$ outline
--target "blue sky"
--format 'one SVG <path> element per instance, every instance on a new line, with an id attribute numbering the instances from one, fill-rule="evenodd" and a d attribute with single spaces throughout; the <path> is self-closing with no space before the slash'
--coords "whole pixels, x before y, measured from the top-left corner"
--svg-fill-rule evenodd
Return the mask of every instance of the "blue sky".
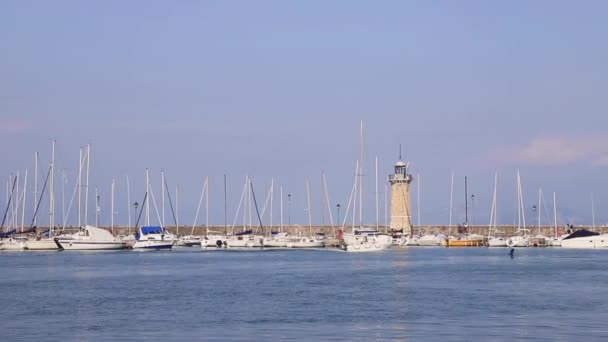
<path id="1" fill-rule="evenodd" d="M 143 196 L 145 168 L 149 168 L 160 192 L 159 170 L 164 169 L 171 187 L 180 185 L 180 222 L 192 224 L 204 176 L 210 176 L 210 222 L 223 224 L 223 173 L 228 176 L 229 222 L 233 218 L 246 174 L 251 175 L 260 199 L 272 178 L 292 195 L 291 222 L 306 223 L 306 179 L 310 179 L 313 222 L 328 221 L 322 214 L 321 170 L 326 172 L 331 203 L 347 203 L 359 150 L 359 121 L 364 120 L 364 168 L 365 221 L 375 223 L 373 158 L 378 156 L 381 192 L 398 154 L 399 143 L 413 173 L 421 175 L 421 222 L 447 223 L 451 172 L 456 174 L 454 222 L 463 221 L 463 176 L 469 176 L 470 192 L 476 194 L 476 222 L 488 222 L 494 171 L 499 171 L 499 210 L 501 223 L 512 223 L 516 205 L 516 169 L 521 171 L 527 208 L 534 204 L 540 186 L 549 202 L 553 190 L 559 195 L 560 218 L 576 224 L 591 223 L 591 193 L 595 199 L 598 224 L 607 222 L 608 197 L 603 193 L 608 155 L 606 102 L 608 5 L 602 1 L 508 1 L 380 1 L 127 1 L 4 1 L 0 3 L 0 115 L 1 173 L 5 179 L 18 169 L 33 169 L 33 153 L 38 150 L 44 163 L 48 163 L 51 137 L 57 140 L 57 167 L 67 172 L 66 193 L 71 194 L 77 171 L 79 146 L 92 143 L 91 184 L 100 187 L 104 223 L 109 221 L 110 180 L 117 180 L 117 221 L 126 222 L 126 175 L 130 176 L 132 202 Z M 277 204 L 274 221 L 279 221 Z"/>

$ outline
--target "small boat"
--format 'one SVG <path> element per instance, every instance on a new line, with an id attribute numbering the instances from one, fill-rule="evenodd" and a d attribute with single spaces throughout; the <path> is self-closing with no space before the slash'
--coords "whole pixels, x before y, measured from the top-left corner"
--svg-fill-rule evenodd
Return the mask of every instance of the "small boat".
<path id="1" fill-rule="evenodd" d="M 192 235 L 188 235 L 182 237 L 177 240 L 176 244 L 177 246 L 190 247 L 194 247 L 201 246 L 201 243 L 203 243 L 204 238 L 200 236 Z"/>
<path id="2" fill-rule="evenodd" d="M 479 247 L 484 246 L 484 241 L 483 237 L 479 238 L 481 237 L 470 235 L 460 236 L 462 237 L 453 238 L 449 238 L 447 241 L 447 247 Z"/>
<path id="3" fill-rule="evenodd" d="M 391 236 L 386 234 L 381 233 L 376 230 L 356 230 L 352 233 L 343 233 L 342 236 L 346 251 L 351 252 L 370 252 L 386 250 L 391 246 L 393 240 Z"/>
<path id="4" fill-rule="evenodd" d="M 274 234 L 270 237 L 264 239 L 264 247 L 273 247 L 275 248 L 288 247 L 288 243 L 290 242 L 290 238 L 287 233 L 283 232 L 279 232 L 279 233 Z"/>
<path id="5" fill-rule="evenodd" d="M 525 229 L 517 229 L 519 230 L 515 233 L 522 232 L 525 234 L 521 235 L 516 235 L 509 238 L 506 241 L 507 246 L 511 248 L 518 247 L 529 247 L 530 243 L 529 230 L 524 228 Z"/>
<path id="6" fill-rule="evenodd" d="M 561 248 L 578 248 L 585 249 L 604 248 L 608 248 L 608 234 L 601 234 L 594 232 L 582 229 L 574 232 L 566 237 L 565 236 L 561 242 Z"/>
<path id="7" fill-rule="evenodd" d="M 25 243 L 28 239 L 21 237 L 17 237 L 13 236 L 6 239 L 4 239 L 0 240 L 0 250 L 11 250 L 15 251 L 20 250 L 24 250 L 25 248 Z"/>
<path id="8" fill-rule="evenodd" d="M 83 230 L 75 234 L 73 234 L 69 237 L 58 237 L 54 239 L 55 242 L 60 249 L 69 250 L 110 250 L 123 249 L 127 247 L 126 243 L 115 237 L 107 230 L 92 226 L 86 225 Z"/>
<path id="9" fill-rule="evenodd" d="M 226 243 L 227 237 L 222 235 L 208 235 L 206 236 L 205 236 L 201 239 L 200 244 L 201 248 L 215 247 L 219 248 L 226 247 Z"/>
<path id="10" fill-rule="evenodd" d="M 251 229 L 246 231 L 242 232 L 230 237 L 227 237 L 225 241 L 225 246 L 228 248 L 259 248 L 264 246 L 264 240 L 263 236 L 257 235 L 252 234 Z"/>
<path id="11" fill-rule="evenodd" d="M 297 237 L 293 237 L 289 238 L 286 244 L 286 247 L 291 248 L 321 248 L 325 247 L 325 241 L 316 237 L 305 237 L 299 236 Z"/>
<path id="12" fill-rule="evenodd" d="M 29 240 L 25 242 L 25 249 L 30 250 L 56 250 L 59 248 L 58 247 L 54 239 L 55 238 L 42 238 L 40 239 L 35 239 Z"/>
<path id="13" fill-rule="evenodd" d="M 445 235 L 441 234 L 437 235 L 424 235 L 420 237 L 417 241 L 417 242 L 419 246 L 439 246 L 442 244 L 442 240 L 446 239 Z"/>
<path id="14" fill-rule="evenodd" d="M 163 227 L 157 226 L 147 226 L 145 227 L 140 227 L 138 232 L 135 236 L 136 241 L 131 248 L 135 249 L 171 249 L 176 241 L 175 236 L 166 231 Z"/>
<path id="15" fill-rule="evenodd" d="M 506 239 L 503 237 L 490 237 L 488 240 L 488 247 L 507 247 L 507 239 Z"/>

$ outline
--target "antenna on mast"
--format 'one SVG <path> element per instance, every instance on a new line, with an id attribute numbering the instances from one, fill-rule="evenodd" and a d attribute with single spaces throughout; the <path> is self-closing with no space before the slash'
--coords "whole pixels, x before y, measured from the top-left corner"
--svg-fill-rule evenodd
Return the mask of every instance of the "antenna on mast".
<path id="1" fill-rule="evenodd" d="M 402 160 L 402 155 L 401 144 L 399 144 L 399 160 Z"/>

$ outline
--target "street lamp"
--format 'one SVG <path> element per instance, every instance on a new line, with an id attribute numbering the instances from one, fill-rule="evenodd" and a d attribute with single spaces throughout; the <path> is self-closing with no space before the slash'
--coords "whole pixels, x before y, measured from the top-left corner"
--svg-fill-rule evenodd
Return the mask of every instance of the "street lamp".
<path id="1" fill-rule="evenodd" d="M 340 225 L 340 210 L 341 206 L 338 202 L 338 204 L 336 204 L 337 212 L 338 221 L 338 225 Z"/>
<path id="2" fill-rule="evenodd" d="M 291 199 L 291 194 L 288 194 L 288 221 L 288 225 L 291 225 L 290 215 Z"/>
<path id="3" fill-rule="evenodd" d="M 535 205 L 532 206 L 533 216 L 534 221 L 536 224 L 536 217 L 535 212 L 536 214 L 537 206 Z"/>
<path id="4" fill-rule="evenodd" d="M 475 195 L 473 194 L 471 194 L 472 213 L 472 225 L 475 225 L 475 201 L 474 203 Z"/>

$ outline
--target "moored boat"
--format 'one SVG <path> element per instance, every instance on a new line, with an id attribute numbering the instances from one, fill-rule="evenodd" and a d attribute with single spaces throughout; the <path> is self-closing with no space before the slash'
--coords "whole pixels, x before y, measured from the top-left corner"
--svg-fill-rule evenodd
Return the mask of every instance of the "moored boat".
<path id="1" fill-rule="evenodd" d="M 131 248 L 135 249 L 171 249 L 176 241 L 175 236 L 167 232 L 163 227 L 157 226 L 147 226 L 145 227 L 140 227 L 138 232 L 135 237 L 136 241 Z"/>
<path id="2" fill-rule="evenodd" d="M 107 230 L 92 226 L 86 225 L 84 229 L 68 238 L 63 238 L 59 237 L 54 239 L 55 242 L 60 249 L 69 250 L 113 250 L 126 248 L 126 243 L 115 237 Z"/>

